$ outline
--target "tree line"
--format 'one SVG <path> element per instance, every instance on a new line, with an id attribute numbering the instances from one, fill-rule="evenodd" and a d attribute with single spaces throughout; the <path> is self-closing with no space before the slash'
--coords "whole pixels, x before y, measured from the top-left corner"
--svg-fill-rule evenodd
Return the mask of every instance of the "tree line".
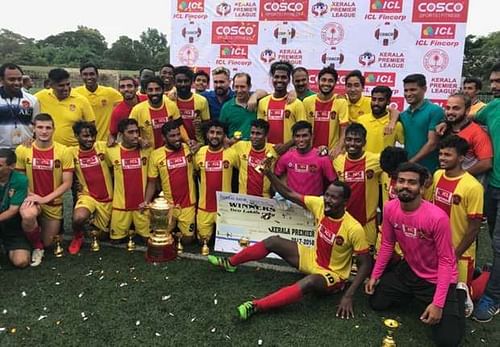
<path id="1" fill-rule="evenodd" d="M 2 62 L 13 62 L 20 65 L 77 67 L 83 62 L 92 62 L 104 69 L 129 70 L 137 70 L 145 66 L 158 67 L 169 61 L 169 47 L 166 35 L 153 28 L 148 28 L 141 33 L 139 40 L 134 40 L 122 34 L 109 48 L 103 35 L 96 29 L 83 26 L 78 26 L 76 31 L 68 31 L 49 36 L 41 40 L 36 40 L 28 38 L 7 29 L 0 29 L 0 54 Z"/>

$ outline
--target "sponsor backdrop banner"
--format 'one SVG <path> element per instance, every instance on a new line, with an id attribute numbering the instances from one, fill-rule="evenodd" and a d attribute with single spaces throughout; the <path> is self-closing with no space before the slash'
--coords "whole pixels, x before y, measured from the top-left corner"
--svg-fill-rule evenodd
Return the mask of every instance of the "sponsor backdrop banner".
<path id="1" fill-rule="evenodd" d="M 314 246 L 314 230 L 315 226 L 314 219 L 311 213 L 299 206 L 285 201 L 278 201 L 271 199 L 233 193 L 217 192 L 217 204 L 218 210 L 216 236 L 215 250 L 226 252 L 235 253 L 241 250 L 240 241 L 243 238 L 249 239 L 251 245 L 270 236 L 275 235 L 310 246 Z"/>
<path id="2" fill-rule="evenodd" d="M 230 0 L 172 0 L 172 24 L 171 60 L 174 65 L 187 65 L 208 71 L 216 66 L 223 65 L 234 72 L 243 71 L 252 74 L 254 88 L 272 89 L 268 73 L 270 64 L 277 60 L 287 60 L 297 66 L 304 66 L 310 70 L 310 84 L 315 89 L 317 72 L 324 66 L 334 62 L 340 76 L 337 91 L 343 91 L 346 73 L 354 69 L 360 69 L 366 77 L 366 95 L 375 85 L 387 85 L 394 90 L 394 102 L 399 108 L 403 107 L 403 90 L 402 79 L 408 74 L 418 72 L 427 75 L 429 99 L 441 104 L 460 84 L 468 7 L 468 0 L 362 0 L 350 1 L 328 0 L 268 0 L 252 1 Z"/>

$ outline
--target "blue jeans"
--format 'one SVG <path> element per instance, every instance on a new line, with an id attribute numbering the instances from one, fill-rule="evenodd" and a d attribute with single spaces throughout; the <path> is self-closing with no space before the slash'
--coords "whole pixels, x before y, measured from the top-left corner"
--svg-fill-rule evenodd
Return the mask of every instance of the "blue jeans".
<path id="1" fill-rule="evenodd" d="M 500 303 L 500 189 L 489 185 L 487 188 L 485 196 L 485 213 L 487 217 L 493 252 L 493 265 L 491 271 L 491 275 L 486 290 L 485 294 L 491 297 L 496 303 Z"/>

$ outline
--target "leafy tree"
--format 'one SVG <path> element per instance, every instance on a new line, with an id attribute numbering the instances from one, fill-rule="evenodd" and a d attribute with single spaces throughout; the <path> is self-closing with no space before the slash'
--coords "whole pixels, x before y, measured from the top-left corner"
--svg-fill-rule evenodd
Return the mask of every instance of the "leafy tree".
<path id="1" fill-rule="evenodd" d="M 486 36 L 480 36 L 468 35 L 465 40 L 464 59 L 462 73 L 463 76 L 472 76 L 480 78 L 488 85 L 489 72 L 492 67 L 500 58 L 500 31 L 496 31 Z"/>
<path id="2" fill-rule="evenodd" d="M 143 32 L 140 37 L 140 41 L 146 49 L 149 57 L 148 63 L 153 66 L 158 67 L 165 63 L 169 61 L 168 57 L 169 55 L 169 50 L 166 35 L 160 33 L 157 29 L 147 28 L 147 30 Z"/>

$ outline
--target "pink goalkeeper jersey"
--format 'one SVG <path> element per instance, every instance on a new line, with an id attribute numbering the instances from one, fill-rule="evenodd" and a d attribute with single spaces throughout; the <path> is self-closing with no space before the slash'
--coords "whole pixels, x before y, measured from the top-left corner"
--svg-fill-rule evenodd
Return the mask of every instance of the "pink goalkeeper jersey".
<path id="1" fill-rule="evenodd" d="M 317 148 L 314 148 L 305 154 L 300 153 L 295 149 L 291 149 L 278 159 L 275 169 L 275 173 L 278 177 L 286 173 L 287 179 L 287 185 L 296 192 L 302 195 L 312 195 L 319 196 L 323 195 L 326 185 L 337 178 L 331 162 L 328 156 L 319 156 Z"/>
<path id="2" fill-rule="evenodd" d="M 404 212 L 401 208 L 399 199 L 395 199 L 385 204 L 381 247 L 371 277 L 377 279 L 381 277 L 386 266 L 392 256 L 395 242 L 398 242 L 404 254 L 405 259 L 410 267 L 417 276 L 436 285 L 433 301 L 434 305 L 443 308 L 446 298 L 449 284 L 457 282 L 457 274 L 456 259 L 452 243 L 449 218 L 443 210 L 423 199 L 418 209 L 412 212 Z"/>

